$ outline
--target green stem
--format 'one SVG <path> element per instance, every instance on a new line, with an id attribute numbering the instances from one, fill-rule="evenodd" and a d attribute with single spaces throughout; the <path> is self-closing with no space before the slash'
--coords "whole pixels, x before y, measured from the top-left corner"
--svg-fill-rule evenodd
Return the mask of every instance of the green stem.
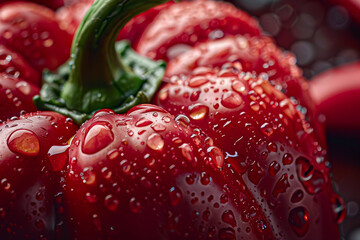
<path id="1" fill-rule="evenodd" d="M 70 75 L 68 80 L 64 85 L 61 92 L 61 97 L 64 101 L 67 108 L 84 113 L 89 113 L 102 108 L 116 108 L 128 98 L 137 95 L 146 80 L 137 75 L 130 67 L 125 65 L 115 49 L 115 44 L 118 33 L 123 26 L 133 17 L 159 4 L 167 2 L 169 0 L 96 0 L 87 13 L 78 30 L 74 39 L 72 48 L 70 64 Z"/>

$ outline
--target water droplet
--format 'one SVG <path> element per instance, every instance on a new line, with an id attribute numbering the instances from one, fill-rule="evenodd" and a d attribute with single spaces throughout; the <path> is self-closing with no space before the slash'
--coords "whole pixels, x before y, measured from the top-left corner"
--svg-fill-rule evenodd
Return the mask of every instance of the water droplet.
<path id="1" fill-rule="evenodd" d="M 135 197 L 132 197 L 129 202 L 129 206 L 130 210 L 134 213 L 138 213 L 140 211 L 141 207 L 141 205 L 139 201 L 137 201 Z"/>
<path id="2" fill-rule="evenodd" d="M 258 184 L 260 180 L 264 175 L 265 173 L 263 169 L 262 169 L 258 163 L 254 163 L 250 168 L 248 172 L 248 177 L 251 182 L 255 184 Z"/>
<path id="3" fill-rule="evenodd" d="M 191 174 L 190 174 L 186 176 L 185 180 L 188 185 L 190 185 L 194 184 L 195 180 L 195 176 Z"/>
<path id="4" fill-rule="evenodd" d="M 323 173 L 316 169 L 314 171 L 314 167 L 307 158 L 299 157 L 296 161 L 296 165 L 298 176 L 303 185 L 308 193 L 312 194 L 316 194 L 320 192 L 325 188 L 327 183 L 327 179 Z"/>
<path id="5" fill-rule="evenodd" d="M 107 159 L 109 160 L 113 160 L 117 158 L 120 154 L 120 152 L 118 150 L 114 149 L 110 151 L 107 153 Z"/>
<path id="6" fill-rule="evenodd" d="M 2 188 L 6 191 L 10 191 L 11 187 L 11 185 L 7 178 L 3 178 L 0 183 L 1 183 Z"/>
<path id="7" fill-rule="evenodd" d="M 44 227 L 45 226 L 43 221 L 39 219 L 38 218 L 35 222 L 35 226 L 39 229 L 43 229 Z"/>
<path id="8" fill-rule="evenodd" d="M 15 131 L 8 137 L 7 144 L 9 148 L 12 152 L 27 156 L 36 156 L 39 154 L 40 148 L 40 143 L 38 138 L 36 134 L 28 130 L 20 129 Z"/>
<path id="9" fill-rule="evenodd" d="M 210 212 L 209 210 L 205 210 L 203 213 L 203 220 L 208 221 L 211 213 Z"/>
<path id="10" fill-rule="evenodd" d="M 283 163 L 284 165 L 288 165 L 292 163 L 293 161 L 293 156 L 291 154 L 287 153 L 285 153 L 283 157 Z"/>
<path id="11" fill-rule="evenodd" d="M 261 131 L 262 131 L 264 135 L 268 136 L 268 137 L 272 135 L 274 131 L 272 125 L 268 123 L 264 123 L 261 127 Z"/>
<path id="12" fill-rule="evenodd" d="M 269 144 L 268 142 L 267 149 L 271 152 L 277 152 L 277 145 L 275 143 L 271 142 Z"/>
<path id="13" fill-rule="evenodd" d="M 260 106 L 259 103 L 258 103 L 254 101 L 253 100 L 250 104 L 250 108 L 254 111 L 256 112 L 260 110 Z"/>
<path id="14" fill-rule="evenodd" d="M 225 211 L 222 215 L 222 219 L 225 223 L 229 224 L 233 227 L 236 227 L 236 222 L 235 217 L 232 211 L 230 210 Z"/>
<path id="15" fill-rule="evenodd" d="M 219 230 L 219 239 L 222 240 L 234 240 L 236 239 L 235 234 L 235 230 L 232 228 L 223 228 Z"/>
<path id="16" fill-rule="evenodd" d="M 91 192 L 87 192 L 85 195 L 86 198 L 89 203 L 93 203 L 97 202 L 97 196 L 94 194 L 89 193 Z"/>
<path id="17" fill-rule="evenodd" d="M 293 209 L 290 212 L 288 220 L 290 224 L 291 227 L 296 234 L 301 237 L 305 235 L 307 232 L 310 226 L 310 217 L 308 211 L 303 207 L 297 207 Z"/>
<path id="18" fill-rule="evenodd" d="M 201 120 L 205 118 L 208 114 L 209 108 L 207 106 L 200 104 L 196 104 L 189 106 L 190 115 L 189 115 L 191 119 L 196 120 Z"/>
<path id="19" fill-rule="evenodd" d="M 105 197 L 105 201 L 104 203 L 105 207 L 111 211 L 116 211 L 116 210 L 118 206 L 119 202 L 113 195 L 110 194 Z"/>
<path id="20" fill-rule="evenodd" d="M 143 118 L 139 120 L 138 120 L 135 125 L 137 127 L 145 127 L 153 123 L 153 122 L 147 119 Z"/>
<path id="21" fill-rule="evenodd" d="M 219 148 L 215 146 L 212 146 L 208 148 L 207 151 L 213 162 L 216 168 L 221 169 L 223 167 L 224 161 L 224 156 L 222 152 Z"/>
<path id="22" fill-rule="evenodd" d="M 236 91 L 236 92 L 243 93 L 244 93 L 246 89 L 245 84 L 241 81 L 235 80 L 237 81 L 233 81 L 232 84 L 232 89 Z"/>
<path id="23" fill-rule="evenodd" d="M 297 190 L 293 193 L 291 198 L 291 202 L 296 203 L 300 202 L 303 198 L 304 196 L 304 192 L 300 189 Z"/>
<path id="24" fill-rule="evenodd" d="M 186 159 L 190 162 L 194 161 L 193 160 L 193 152 L 192 148 L 189 144 L 185 143 L 183 144 L 179 147 L 181 150 L 181 152 L 183 156 Z"/>
<path id="25" fill-rule="evenodd" d="M 82 180 L 83 178 L 83 183 L 87 184 L 88 185 L 94 184 L 96 179 L 96 175 L 93 171 L 92 168 L 85 168 L 81 174 Z"/>
<path id="26" fill-rule="evenodd" d="M 127 160 L 122 160 L 120 163 L 121 171 L 122 169 L 123 173 L 127 174 L 130 173 L 131 167 L 131 165 L 129 161 Z"/>
<path id="27" fill-rule="evenodd" d="M 344 200 L 338 195 L 334 193 L 330 200 L 333 209 L 334 217 L 337 223 L 338 224 L 339 224 L 345 219 L 346 215 L 346 209 Z"/>
<path id="28" fill-rule="evenodd" d="M 106 179 L 110 179 L 112 175 L 112 171 L 111 171 L 106 167 L 105 167 L 101 169 L 101 173 L 104 178 Z"/>
<path id="29" fill-rule="evenodd" d="M 166 101 L 168 98 L 169 94 L 169 90 L 168 89 L 164 89 L 160 91 L 159 96 L 160 101 Z"/>
<path id="30" fill-rule="evenodd" d="M 224 93 L 223 94 L 221 99 L 221 103 L 224 107 L 229 108 L 236 108 L 240 106 L 243 102 L 243 100 L 239 94 L 235 92 L 231 91 L 229 91 Z"/>
<path id="31" fill-rule="evenodd" d="M 64 169 L 65 169 L 68 159 L 68 152 L 70 145 L 58 146 L 54 145 L 49 149 L 48 154 L 49 160 L 51 164 L 54 171 L 60 171 Z"/>
<path id="32" fill-rule="evenodd" d="M 283 174 L 278 181 L 275 186 L 272 193 L 275 198 L 277 198 L 280 193 L 285 193 L 286 191 L 290 186 L 288 179 L 288 175 L 287 174 Z"/>
<path id="33" fill-rule="evenodd" d="M 274 176 L 279 172 L 280 168 L 280 164 L 278 162 L 274 161 L 269 165 L 269 174 L 272 176 Z"/>
<path id="34" fill-rule="evenodd" d="M 147 143 L 146 143 L 149 148 L 156 151 L 162 151 L 165 143 L 162 137 L 162 136 L 157 133 L 154 133 L 150 135 L 147 140 Z"/>
<path id="35" fill-rule="evenodd" d="M 193 88 L 199 87 L 205 84 L 210 81 L 205 77 L 203 76 L 194 76 L 196 77 L 192 77 L 189 81 L 188 85 Z"/>
<path id="36" fill-rule="evenodd" d="M 169 191 L 170 201 L 172 205 L 173 206 L 174 206 L 178 205 L 182 198 L 182 194 L 180 189 L 177 187 L 171 187 Z"/>
<path id="37" fill-rule="evenodd" d="M 25 81 L 21 81 L 16 84 L 16 88 L 22 93 L 25 95 L 29 95 L 31 93 L 31 89 L 30 85 L 26 82 Z"/>
<path id="38" fill-rule="evenodd" d="M 162 132 L 162 131 L 166 130 L 166 128 L 163 124 L 159 123 L 158 123 L 151 125 L 152 129 L 157 132 Z"/>
<path id="39" fill-rule="evenodd" d="M 112 131 L 109 127 L 105 125 L 107 123 L 97 123 L 90 128 L 86 134 L 82 149 L 85 154 L 93 154 L 101 150 L 113 142 L 114 138 L 114 135 Z"/>
<path id="40" fill-rule="evenodd" d="M 259 220 L 257 223 L 257 227 L 260 233 L 261 233 L 267 229 L 267 225 L 266 224 L 263 220 Z"/>
<path id="41" fill-rule="evenodd" d="M 190 100 L 193 101 L 197 101 L 199 99 L 201 92 L 202 91 L 196 91 L 192 92 L 192 93 L 190 97 Z"/>
<path id="42" fill-rule="evenodd" d="M 207 185 L 211 182 L 211 178 L 209 174 L 205 172 L 203 172 L 201 173 L 201 177 L 200 181 L 203 185 Z"/>

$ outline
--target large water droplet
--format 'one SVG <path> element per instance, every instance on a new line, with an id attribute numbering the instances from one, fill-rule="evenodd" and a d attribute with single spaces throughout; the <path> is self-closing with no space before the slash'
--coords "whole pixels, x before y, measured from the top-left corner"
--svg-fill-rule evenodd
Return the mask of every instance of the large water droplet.
<path id="1" fill-rule="evenodd" d="M 212 146 L 208 148 L 207 151 L 213 162 L 216 168 L 221 169 L 223 167 L 224 161 L 224 156 L 222 152 L 219 148 L 215 146 Z"/>
<path id="2" fill-rule="evenodd" d="M 196 104 L 189 106 L 190 118 L 194 120 L 201 120 L 205 118 L 208 114 L 209 108 L 207 106 L 200 104 Z"/>
<path id="3" fill-rule="evenodd" d="M 87 133 L 85 137 L 85 138 L 82 149 L 85 154 L 93 154 L 101 150 L 113 142 L 114 138 L 114 135 L 112 131 L 109 127 L 105 125 L 107 123 L 98 123 L 94 125 L 93 125 Z"/>
<path id="4" fill-rule="evenodd" d="M 7 144 L 9 148 L 12 152 L 27 156 L 36 156 L 39 154 L 40 148 L 40 143 L 38 138 L 36 134 L 28 130 L 20 129 L 15 131 L 8 137 Z"/>
<path id="5" fill-rule="evenodd" d="M 165 143 L 162 137 L 162 136 L 157 133 L 154 133 L 150 135 L 147 140 L 147 146 L 153 150 L 158 151 L 162 151 L 163 148 Z"/>
<path id="6" fill-rule="evenodd" d="M 299 157 L 296 161 L 297 172 L 299 178 L 308 193 L 312 194 L 316 194 L 320 192 L 325 188 L 327 183 L 327 179 L 323 173 L 316 169 L 314 171 L 314 167 L 307 158 Z"/>
<path id="7" fill-rule="evenodd" d="M 226 223 L 231 225 L 232 227 L 236 227 L 236 222 L 235 217 L 232 211 L 230 210 L 225 210 L 227 211 L 223 212 L 222 216 L 222 220 Z"/>
<path id="8" fill-rule="evenodd" d="M 291 227 L 296 234 L 301 237 L 305 235 L 307 232 L 310 226 L 310 217 L 308 212 L 305 208 L 300 206 L 293 209 L 290 212 L 288 220 L 290 224 Z"/>
<path id="9" fill-rule="evenodd" d="M 288 179 L 288 175 L 287 174 L 283 174 L 276 184 L 274 188 L 272 193 L 275 198 L 277 198 L 280 193 L 285 193 L 286 191 L 290 186 Z"/>
<path id="10" fill-rule="evenodd" d="M 229 108 L 236 108 L 240 106 L 243 102 L 243 100 L 241 96 L 237 93 L 232 91 L 229 91 L 224 93 L 223 94 L 221 99 L 221 103 L 224 107 Z"/>
<path id="11" fill-rule="evenodd" d="M 143 118 L 139 120 L 138 120 L 135 125 L 137 127 L 145 127 L 153 123 L 153 122 L 147 119 Z"/>
<path id="12" fill-rule="evenodd" d="M 174 206 L 178 205 L 182 198 L 182 194 L 181 190 L 177 187 L 171 187 L 169 191 L 170 201 L 172 205 L 173 206 Z"/>
<path id="13" fill-rule="evenodd" d="M 193 88 L 202 86 L 203 85 L 209 81 L 206 77 L 202 76 L 194 76 L 196 77 L 192 77 L 189 81 L 188 85 Z"/>
<path id="14" fill-rule="evenodd" d="M 48 154 L 49 160 L 51 164 L 54 171 L 60 171 L 64 169 L 65 169 L 68 159 L 68 150 L 70 146 L 71 145 L 66 145 L 62 146 L 53 146 L 49 149 Z"/>
<path id="15" fill-rule="evenodd" d="M 248 171 L 248 177 L 251 182 L 255 184 L 258 184 L 260 180 L 264 175 L 265 173 L 263 169 L 262 169 L 258 163 L 256 163 L 252 165 Z"/>
<path id="16" fill-rule="evenodd" d="M 185 143 L 183 144 L 179 147 L 181 150 L 181 152 L 183 156 L 186 159 L 190 162 L 192 162 L 193 158 L 193 152 L 192 148 L 189 144 Z"/>

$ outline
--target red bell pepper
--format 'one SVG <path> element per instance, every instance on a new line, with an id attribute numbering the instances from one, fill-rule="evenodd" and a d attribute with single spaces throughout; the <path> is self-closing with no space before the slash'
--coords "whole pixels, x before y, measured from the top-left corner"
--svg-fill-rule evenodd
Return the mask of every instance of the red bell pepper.
<path id="1" fill-rule="evenodd" d="M 67 155 L 57 156 L 56 161 L 52 162 L 54 153 L 59 152 L 52 145 L 58 145 L 61 149 L 73 135 L 77 128 L 74 124 L 65 117 L 59 114 L 52 112 L 38 112 L 24 115 L 17 119 L 7 121 L 0 124 L 0 181 L 1 185 L 0 190 L 0 235 L 1 239 L 33 239 L 38 238 L 55 239 L 56 230 L 61 228 L 61 222 L 56 221 L 62 210 L 60 205 L 55 205 L 61 196 L 61 175 L 59 171 L 55 171 L 53 166 L 58 166 L 61 160 L 66 167 Z"/>
<path id="2" fill-rule="evenodd" d="M 70 55 L 70 49 L 72 40 L 71 35 L 61 28 L 54 12 L 46 7 L 32 3 L 15 1 L 17 2 L 7 2 L 0 5 L 0 43 L 10 49 L 21 54 L 30 65 L 39 71 L 46 69 L 54 70 L 68 59 Z"/>
<path id="3" fill-rule="evenodd" d="M 64 4 L 64 0 L 20 0 L 22 1 L 33 2 L 39 4 L 44 5 L 55 10 L 63 6 Z M 4 0 L 0 0 L 0 5 L 1 3 L 10 2 L 14 2 L 14 0 Z M 16 1 L 18 0 L 15 0 Z"/>
<path id="4" fill-rule="evenodd" d="M 187 50 L 198 43 L 210 39 L 217 39 L 228 35 L 247 34 L 251 36 L 259 35 L 261 31 L 256 20 L 252 18 L 246 13 L 236 8 L 232 4 L 221 2 L 196 0 L 194 1 L 182 1 L 165 9 L 154 19 L 141 36 L 138 42 L 136 49 L 142 55 L 147 56 L 153 59 L 159 59 L 168 60 Z"/>
<path id="5" fill-rule="evenodd" d="M 0 126 L 0 152 L 3 175 L 0 203 L 0 238 L 25 238 L 50 237 L 77 239 L 260 239 L 338 239 L 338 223 L 343 220 L 345 213 L 342 199 L 333 191 L 325 152 L 309 127 L 306 119 L 289 98 L 277 89 L 286 86 L 279 78 L 299 77 L 298 69 L 291 62 L 282 69 L 282 56 L 272 44 L 267 45 L 275 48 L 273 61 L 278 61 L 273 70 L 279 70 L 279 76 L 259 72 L 266 66 L 256 67 L 256 63 L 266 62 L 265 57 L 256 53 L 246 62 L 225 64 L 223 68 L 215 66 L 194 68 L 186 76 L 172 76 L 173 81 L 159 91 L 155 102 L 167 110 L 155 105 L 142 104 L 150 101 L 157 90 L 165 71 L 164 63 L 143 58 L 130 49 L 128 44 L 116 41 L 120 29 L 134 16 L 166 1 L 162 0 L 145 1 L 137 0 L 97 0 L 90 8 L 74 37 L 70 61 L 55 72 L 44 74 L 44 83 L 40 95 L 34 98 L 37 108 L 57 111 L 72 118 L 77 123 L 82 125 L 70 142 L 70 151 L 65 150 L 67 144 L 77 127 L 59 114 L 40 112 L 23 116 L 19 120 L 7 121 Z M 195 1 L 172 4 L 160 12 L 141 37 L 137 48 L 156 53 L 152 57 L 174 57 L 170 53 L 177 44 L 188 44 L 192 46 L 200 42 L 229 35 L 247 34 L 257 36 L 261 34 L 256 21 L 228 4 L 209 1 Z M 160 23 L 180 31 L 163 32 L 169 37 L 151 42 L 153 32 L 161 38 Z M 24 178 L 12 172 L 24 163 Z M 242 71 L 248 65 L 256 71 L 249 73 Z M 36 210 L 36 214 L 27 219 L 29 210 Z M 269 75 L 273 78 L 275 87 L 268 81 Z M 196 10 L 200 13 L 190 17 Z"/>
<path id="6" fill-rule="evenodd" d="M 35 95 L 39 94 L 40 89 L 36 86 L 31 83 L 26 81 L 19 78 L 15 79 L 11 77 L 4 73 L 0 73 L 0 122 L 8 119 L 14 116 L 18 116 L 22 113 L 29 112 L 33 112 L 37 110 L 32 100 Z"/>
<path id="7" fill-rule="evenodd" d="M 228 62 L 236 62 L 240 64 L 243 71 L 257 74 L 266 73 L 269 81 L 273 85 L 279 90 L 283 92 L 289 97 L 291 97 L 298 108 L 308 119 L 320 139 L 323 146 L 325 145 L 325 141 L 323 127 L 318 120 L 318 116 L 315 112 L 315 107 L 313 101 L 310 96 L 308 83 L 302 76 L 302 71 L 297 67 L 295 56 L 291 53 L 282 51 L 275 45 L 274 40 L 266 36 L 256 36 L 252 37 L 246 36 L 228 36 L 222 39 L 211 40 L 201 43 L 173 59 L 169 61 L 166 72 L 165 81 L 171 81 L 171 77 L 175 75 L 189 75 L 196 67 L 219 67 Z"/>
<path id="8" fill-rule="evenodd" d="M 190 76 L 179 78 L 172 83 L 167 84 L 161 89 L 155 102 L 174 115 L 184 116 L 192 127 L 199 128 L 207 134 L 219 148 L 223 150 L 225 155 L 225 164 L 231 165 L 243 180 L 253 195 L 259 202 L 270 224 L 274 236 L 282 235 L 285 239 L 300 239 L 304 238 L 325 239 L 339 239 L 339 234 L 336 222 L 342 220 L 345 212 L 339 213 L 330 203 L 333 198 L 338 198 L 332 189 L 329 172 L 323 150 L 307 125 L 303 115 L 297 111 L 290 99 L 270 85 L 266 76 L 253 77 L 251 73 L 240 72 L 235 66 L 226 64 L 223 69 L 213 69 L 204 67 L 196 68 Z M 314 196 L 318 201 L 314 202 Z"/>
<path id="9" fill-rule="evenodd" d="M 338 133 L 357 134 L 360 132 L 360 107 L 358 103 L 360 102 L 360 62 L 355 62 L 325 72 L 313 78 L 310 83 L 310 92 L 315 102 L 318 114 L 323 114 L 325 118 L 326 127 L 330 130 Z"/>
<path id="10" fill-rule="evenodd" d="M 40 86 L 41 81 L 40 76 L 40 74 L 35 70 L 23 59 L 21 55 L 12 51 L 4 46 L 0 45 L 0 73 L 5 73 L 11 77 L 16 78 L 20 78 L 25 80 L 38 86 Z"/>

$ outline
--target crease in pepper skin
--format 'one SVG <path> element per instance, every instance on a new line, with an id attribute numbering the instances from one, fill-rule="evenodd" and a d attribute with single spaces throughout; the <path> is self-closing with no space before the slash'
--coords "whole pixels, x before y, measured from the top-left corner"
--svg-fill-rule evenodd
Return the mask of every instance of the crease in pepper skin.
<path id="1" fill-rule="evenodd" d="M 122 42 L 115 44 L 117 35 L 121 28 L 134 16 L 158 4 L 167 2 L 166 0 L 146 1 L 146 5 L 143 1 L 129 1 L 101 0 L 94 3 L 85 16 L 75 36 L 72 47 L 71 56 L 68 65 L 58 69 L 59 75 L 49 73 L 45 74 L 43 87 L 40 95 L 34 98 L 35 105 L 40 109 L 57 111 L 71 117 L 79 124 L 91 117 L 93 113 L 102 108 L 111 108 L 119 112 L 125 111 L 136 104 L 149 102 L 159 86 L 165 71 L 165 63 L 161 61 L 156 62 L 141 57 L 131 50 L 127 43 Z"/>

